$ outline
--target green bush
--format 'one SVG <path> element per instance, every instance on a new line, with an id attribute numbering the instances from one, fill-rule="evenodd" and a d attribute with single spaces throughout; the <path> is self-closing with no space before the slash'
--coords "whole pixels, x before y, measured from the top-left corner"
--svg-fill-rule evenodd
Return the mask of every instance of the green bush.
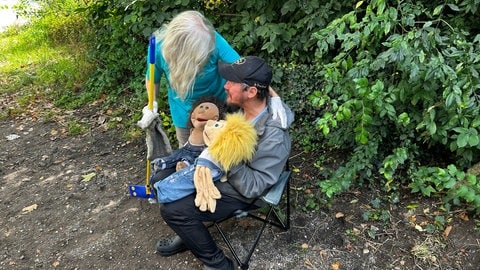
<path id="1" fill-rule="evenodd" d="M 321 90 L 312 95 L 313 104 L 325 107 L 325 113 L 317 119 L 317 129 L 323 132 L 330 145 L 342 145 L 347 149 L 355 149 L 342 168 L 329 179 L 318 183 L 328 195 L 337 194 L 347 189 L 357 180 L 354 176 L 367 172 L 363 180 L 369 181 L 373 169 L 383 175 L 386 189 L 390 190 L 411 182 L 412 192 L 421 191 L 424 195 L 439 194 L 445 190 L 467 203 L 472 203 L 475 210 L 480 211 L 479 189 L 474 176 L 464 176 L 452 175 L 448 177 L 449 185 L 442 185 L 446 177 L 433 172 L 449 164 L 449 168 L 466 169 L 480 159 L 480 143 L 478 134 L 480 129 L 479 103 L 480 37 L 477 24 L 472 21 L 478 14 L 478 1 L 450 1 L 438 3 L 427 1 L 406 1 L 394 6 L 383 0 L 376 0 L 369 3 L 358 2 L 354 10 L 334 20 L 326 27 L 314 33 L 318 41 L 317 58 L 329 61 L 318 66 L 318 71 L 323 77 L 324 84 Z"/>

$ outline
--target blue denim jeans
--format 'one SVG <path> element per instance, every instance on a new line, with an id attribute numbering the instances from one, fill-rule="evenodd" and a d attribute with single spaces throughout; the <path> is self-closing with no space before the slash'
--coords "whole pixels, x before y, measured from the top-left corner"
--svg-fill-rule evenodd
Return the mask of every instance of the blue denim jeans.
<path id="1" fill-rule="evenodd" d="M 210 168 L 212 172 L 212 178 L 214 182 L 220 180 L 224 173 L 218 166 L 209 160 L 201 158 L 198 158 L 195 163 L 185 168 L 170 175 L 162 180 L 155 183 L 154 187 L 157 193 L 157 199 L 159 203 L 165 203 L 172 202 L 190 195 L 196 191 L 193 179 L 196 165 L 206 166 Z"/>

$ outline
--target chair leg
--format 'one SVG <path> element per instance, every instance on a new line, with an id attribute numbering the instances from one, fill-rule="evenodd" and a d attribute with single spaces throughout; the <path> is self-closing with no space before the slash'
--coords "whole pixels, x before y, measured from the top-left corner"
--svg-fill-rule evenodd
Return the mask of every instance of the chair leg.
<path id="1" fill-rule="evenodd" d="M 273 214 L 278 217 L 275 211 L 273 206 L 270 206 L 267 215 L 264 219 L 258 217 L 252 214 L 248 215 L 258 220 L 262 221 L 262 225 L 257 234 L 254 242 L 250 248 L 248 253 L 242 261 L 233 246 L 230 241 L 220 227 L 219 223 L 215 222 L 214 224 L 221 236 L 224 241 L 228 247 L 238 264 L 242 270 L 247 270 L 249 267 L 249 262 L 259 242 L 262 235 L 267 224 L 275 225 L 274 223 L 268 222 Z"/>
<path id="2" fill-rule="evenodd" d="M 219 221 L 213 223 L 217 229 L 233 256 L 242 270 L 247 270 L 249 267 L 249 262 L 259 242 L 262 235 L 267 224 L 277 227 L 286 231 L 290 228 L 290 184 L 287 178 L 286 184 L 282 193 L 286 196 L 286 216 L 282 219 L 279 214 L 275 209 L 276 205 L 272 204 L 268 204 L 268 211 L 265 217 L 263 218 L 250 212 L 248 212 L 246 216 L 250 217 L 262 222 L 262 224 L 258 231 L 254 242 L 248 251 L 248 253 L 242 261 L 230 241 L 220 227 L 220 223 L 232 217 L 230 216 L 226 218 Z M 277 200 L 275 204 L 279 202 Z"/>

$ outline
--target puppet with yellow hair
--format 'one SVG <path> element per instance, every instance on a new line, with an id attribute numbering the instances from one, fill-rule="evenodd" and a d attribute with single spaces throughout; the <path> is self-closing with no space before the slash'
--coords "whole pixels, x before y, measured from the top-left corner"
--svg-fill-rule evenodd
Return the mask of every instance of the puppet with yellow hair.
<path id="1" fill-rule="evenodd" d="M 195 204 L 202 211 L 209 211 L 213 213 L 216 207 L 216 199 L 221 198 L 221 194 L 215 186 L 213 182 L 225 180 L 227 172 L 235 165 L 244 162 L 250 161 L 255 153 L 255 149 L 257 142 L 257 134 L 252 123 L 245 118 L 243 114 L 227 114 L 225 120 L 207 120 L 202 134 L 206 147 L 192 164 L 183 169 L 172 174 L 162 180 L 155 183 L 154 187 L 156 191 L 157 199 L 158 203 L 168 203 L 188 196 L 196 191 Z"/>
<path id="2" fill-rule="evenodd" d="M 213 183 L 218 180 L 227 181 L 226 174 L 234 165 L 251 160 L 254 154 L 257 141 L 257 134 L 252 123 L 245 118 L 243 114 L 236 113 L 234 114 L 227 114 L 226 119 L 217 121 L 209 120 L 204 128 L 203 135 L 205 143 L 208 147 L 201 153 L 196 162 L 194 176 L 194 183 L 196 191 L 195 205 L 202 211 L 208 210 L 213 213 L 216 207 L 216 199 L 221 198 L 221 194 Z"/>

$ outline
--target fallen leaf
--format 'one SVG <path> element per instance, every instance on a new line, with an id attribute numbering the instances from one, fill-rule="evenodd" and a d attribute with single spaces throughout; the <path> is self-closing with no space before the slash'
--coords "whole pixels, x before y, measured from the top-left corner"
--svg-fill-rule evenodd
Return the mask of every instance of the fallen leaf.
<path id="1" fill-rule="evenodd" d="M 309 245 L 307 243 L 303 243 L 301 246 L 301 249 L 305 250 L 309 248 Z"/>
<path id="2" fill-rule="evenodd" d="M 351 222 L 352 218 L 353 220 L 353 215 L 347 215 L 349 216 L 345 217 L 345 221 L 350 222 Z"/>
<path id="3" fill-rule="evenodd" d="M 339 270 L 340 268 L 340 264 L 341 266 L 340 262 L 336 261 L 335 263 L 331 264 L 331 269 L 334 270 Z"/>
<path id="4" fill-rule="evenodd" d="M 29 213 L 38 208 L 38 205 L 37 204 L 33 204 L 29 206 L 23 208 L 22 211 L 24 213 Z"/>
<path id="5" fill-rule="evenodd" d="M 83 175 L 82 176 L 83 179 L 82 182 L 89 182 L 95 175 L 96 177 L 96 173 L 89 173 L 91 174 Z"/>
<path id="6" fill-rule="evenodd" d="M 452 229 L 452 226 L 447 226 L 443 232 L 442 235 L 443 239 L 446 240 Z"/>
<path id="7" fill-rule="evenodd" d="M 101 125 L 105 123 L 106 121 L 106 117 L 102 115 L 103 116 L 99 116 L 97 120 L 97 124 Z"/>
<path id="8" fill-rule="evenodd" d="M 415 223 L 416 221 L 416 216 L 414 215 L 412 216 L 410 216 L 409 219 L 410 222 Z"/>
<path id="9" fill-rule="evenodd" d="M 60 262 L 58 261 L 56 261 L 51 264 L 55 267 L 58 267 L 60 264 Z"/>
<path id="10" fill-rule="evenodd" d="M 338 220 L 338 218 L 343 218 L 344 216 L 345 215 L 341 212 L 337 212 L 335 216 Z"/>
<path id="11" fill-rule="evenodd" d="M 319 253 L 321 258 L 325 258 L 327 255 L 327 251 L 323 250 L 322 249 Z"/>
<path id="12" fill-rule="evenodd" d="M 466 213 L 462 213 L 459 215 L 460 219 L 462 219 L 464 221 L 469 221 L 469 218 L 467 214 Z"/>
<path id="13" fill-rule="evenodd" d="M 415 229 L 421 232 L 425 231 L 424 230 L 420 225 L 416 224 L 415 227 Z"/>

